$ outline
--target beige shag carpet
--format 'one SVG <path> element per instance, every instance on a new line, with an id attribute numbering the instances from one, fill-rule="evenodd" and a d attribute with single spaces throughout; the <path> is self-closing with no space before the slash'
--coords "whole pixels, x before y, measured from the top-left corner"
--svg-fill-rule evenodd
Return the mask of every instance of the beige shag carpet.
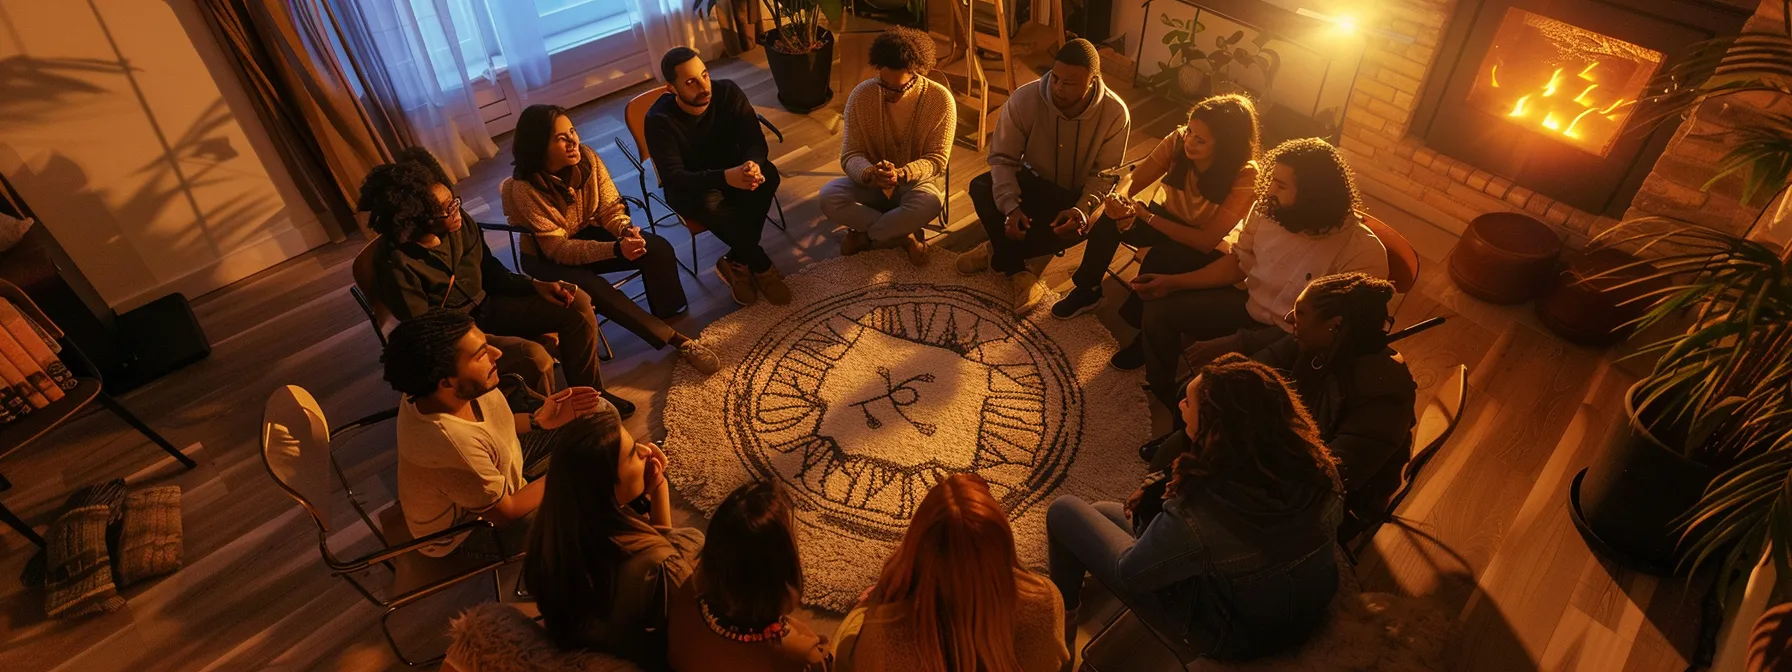
<path id="1" fill-rule="evenodd" d="M 1054 295 L 1024 319 L 1012 313 L 1005 280 L 992 272 L 966 278 L 953 271 L 951 255 L 938 252 L 927 266 L 914 269 L 897 251 L 876 251 L 814 264 L 788 279 L 794 298 L 787 306 L 752 305 L 712 323 L 699 337 L 721 356 L 722 370 L 708 378 L 679 363 L 664 411 L 672 485 L 699 508 L 710 513 L 731 490 L 753 478 L 775 478 L 787 485 L 798 503 L 808 604 L 844 612 L 873 581 L 923 496 L 944 476 L 964 471 L 980 474 L 1010 514 L 1022 562 L 1041 571 L 1046 566 L 1045 509 L 1054 496 L 1073 493 L 1095 501 L 1125 499 L 1146 471 L 1135 452 L 1150 431 L 1150 415 L 1140 373 L 1110 369 L 1115 340 L 1093 317 L 1057 321 L 1047 310 Z"/>

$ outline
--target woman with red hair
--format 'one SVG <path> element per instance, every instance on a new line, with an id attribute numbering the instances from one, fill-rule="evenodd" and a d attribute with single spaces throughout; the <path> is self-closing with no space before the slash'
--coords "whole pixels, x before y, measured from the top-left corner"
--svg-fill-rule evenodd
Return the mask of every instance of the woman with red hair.
<path id="1" fill-rule="evenodd" d="M 917 508 L 900 546 L 885 564 L 879 580 L 844 619 L 837 633 L 835 672 L 920 671 L 1055 672 L 1070 659 L 1060 636 L 1064 617 L 1063 602 L 1051 582 L 1019 565 L 1008 517 L 990 493 L 986 481 L 973 474 L 955 474 L 935 485 Z"/>

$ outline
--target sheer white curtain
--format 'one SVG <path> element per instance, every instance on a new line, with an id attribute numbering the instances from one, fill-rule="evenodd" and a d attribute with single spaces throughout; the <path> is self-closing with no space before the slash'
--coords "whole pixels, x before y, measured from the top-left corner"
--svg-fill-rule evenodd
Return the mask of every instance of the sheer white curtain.
<path id="1" fill-rule="evenodd" d="M 706 60 L 719 56 L 722 43 L 721 33 L 714 19 L 697 16 L 690 8 L 691 0 L 631 0 L 630 14 L 642 28 L 651 73 L 655 80 L 663 80 L 658 66 L 661 55 L 675 46 L 687 46 L 695 50 Z"/>
<path id="2" fill-rule="evenodd" d="M 537 4 L 532 0 L 474 0 L 477 9 L 484 11 L 492 20 L 492 29 L 497 39 L 499 49 L 485 48 L 485 54 L 500 53 L 508 69 L 513 87 L 520 94 L 545 86 L 552 80 L 549 53 Z"/>
<path id="3" fill-rule="evenodd" d="M 468 11 L 464 0 L 441 0 L 415 5 L 409 0 L 362 0 L 356 2 L 378 54 L 365 66 L 381 68 L 388 75 L 402 115 L 407 120 L 418 142 L 432 152 L 454 180 L 467 177 L 471 163 L 496 155 L 498 149 L 486 129 L 473 96 L 463 41 L 478 41 L 478 35 L 461 35 L 450 18 L 452 11 Z"/>

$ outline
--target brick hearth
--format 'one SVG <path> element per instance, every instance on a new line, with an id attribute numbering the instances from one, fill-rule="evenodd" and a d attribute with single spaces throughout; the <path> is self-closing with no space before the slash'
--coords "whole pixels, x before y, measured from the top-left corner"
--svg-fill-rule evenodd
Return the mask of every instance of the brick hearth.
<path id="1" fill-rule="evenodd" d="M 1409 134 L 1418 94 L 1437 53 L 1438 42 L 1455 3 L 1450 0 L 1382 0 L 1380 16 L 1369 21 L 1381 29 L 1416 38 L 1412 43 L 1370 35 L 1344 121 L 1341 144 L 1365 192 L 1459 234 L 1471 219 L 1487 212 L 1524 212 L 1552 226 L 1570 247 L 1578 248 L 1619 220 L 1589 213 L 1517 185 L 1510 180 L 1429 149 L 1420 138 Z M 1792 95 L 1734 95 L 1705 105 L 1675 132 L 1624 217 L 1665 216 L 1738 234 L 1749 226 L 1761 206 L 1740 203 L 1740 179 L 1732 175 L 1706 191 L 1703 186 L 1716 172 L 1714 165 L 1727 149 L 1726 132 L 1752 116 L 1765 112 L 1792 113 Z M 1762 0 L 1744 30 L 1772 30 L 1783 21 L 1780 0 Z M 1741 5 L 1753 5 L 1752 0 L 1724 0 Z"/>

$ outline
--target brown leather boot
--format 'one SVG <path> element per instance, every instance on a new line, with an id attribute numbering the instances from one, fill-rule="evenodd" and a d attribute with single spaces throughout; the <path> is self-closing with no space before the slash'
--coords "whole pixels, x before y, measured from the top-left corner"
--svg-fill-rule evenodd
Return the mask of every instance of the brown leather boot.
<path id="1" fill-rule="evenodd" d="M 758 300 L 758 295 L 752 275 L 745 265 L 733 262 L 723 257 L 716 260 L 715 271 L 717 276 L 724 284 L 728 286 L 733 299 L 741 306 L 751 305 Z"/>
<path id="2" fill-rule="evenodd" d="M 753 284 L 757 285 L 758 292 L 774 305 L 787 305 L 791 299 L 791 293 L 777 268 L 773 266 L 764 271 L 752 274 Z"/>

